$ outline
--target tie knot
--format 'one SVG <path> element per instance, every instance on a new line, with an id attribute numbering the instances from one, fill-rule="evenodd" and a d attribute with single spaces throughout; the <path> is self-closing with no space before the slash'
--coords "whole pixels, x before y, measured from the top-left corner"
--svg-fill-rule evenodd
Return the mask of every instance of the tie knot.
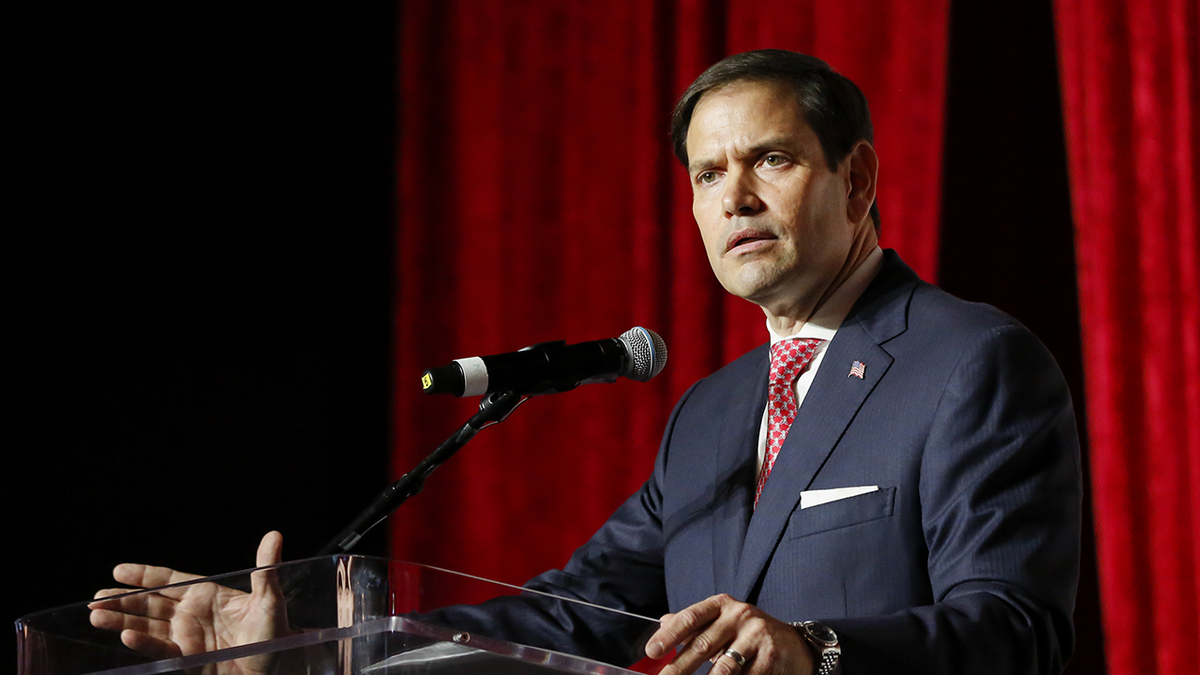
<path id="1" fill-rule="evenodd" d="M 808 366 L 816 354 L 817 349 L 824 340 L 816 338 L 792 338 L 779 341 L 771 346 L 771 366 L 769 380 L 771 384 L 781 384 L 790 386 L 796 379 Z"/>

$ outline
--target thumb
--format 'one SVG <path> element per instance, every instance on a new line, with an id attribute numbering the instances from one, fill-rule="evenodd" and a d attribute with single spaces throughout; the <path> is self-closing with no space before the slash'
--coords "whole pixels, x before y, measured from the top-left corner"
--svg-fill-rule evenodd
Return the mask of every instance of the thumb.
<path id="1" fill-rule="evenodd" d="M 264 567 L 279 564 L 282 559 L 282 534 L 277 531 L 271 531 L 265 535 L 260 542 L 256 556 L 256 567 Z"/>
<path id="2" fill-rule="evenodd" d="M 256 568 L 263 568 L 279 564 L 282 559 L 282 534 L 277 531 L 273 531 L 266 534 L 261 540 L 256 553 Z M 283 596 L 278 583 L 278 576 L 275 570 L 261 570 L 251 573 L 251 587 L 252 595 L 261 599 L 272 595 L 277 596 Z"/>

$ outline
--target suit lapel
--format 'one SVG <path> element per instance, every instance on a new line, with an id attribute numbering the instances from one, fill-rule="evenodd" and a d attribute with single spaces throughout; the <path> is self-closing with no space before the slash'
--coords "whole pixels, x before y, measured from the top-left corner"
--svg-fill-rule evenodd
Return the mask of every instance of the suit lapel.
<path id="1" fill-rule="evenodd" d="M 813 384 L 801 407 L 762 492 L 758 507 L 749 524 L 734 587 L 740 598 L 748 598 L 756 581 L 783 533 L 792 513 L 798 506 L 801 492 L 808 489 L 872 389 L 885 374 L 893 359 L 858 327 L 843 326 L 829 346 Z M 869 364 L 864 379 L 846 376 L 854 359 Z"/>
<path id="2" fill-rule="evenodd" d="M 717 592 L 731 592 L 737 572 L 742 546 L 753 509 L 753 495 L 757 460 L 756 450 L 762 415 L 766 405 L 766 381 L 770 363 L 768 350 L 764 347 L 758 349 L 745 377 L 735 378 L 737 390 L 730 392 L 730 403 L 723 415 L 712 484 L 717 486 L 712 524 L 714 576 Z"/>
<path id="3" fill-rule="evenodd" d="M 880 345 L 904 330 L 907 304 L 916 276 L 888 250 L 884 268 L 845 320 L 827 349 L 819 369 L 761 494 L 758 506 L 746 529 L 732 594 L 742 600 L 751 599 L 756 584 L 781 538 L 793 512 L 799 505 L 800 493 L 809 488 L 871 392 L 888 371 L 894 359 Z M 854 360 L 867 364 L 863 378 L 848 375 Z"/>

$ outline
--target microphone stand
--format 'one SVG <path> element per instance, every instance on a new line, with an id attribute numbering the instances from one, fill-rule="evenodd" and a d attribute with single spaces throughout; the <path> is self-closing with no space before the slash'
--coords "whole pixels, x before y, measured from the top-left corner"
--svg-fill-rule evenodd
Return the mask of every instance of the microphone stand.
<path id="1" fill-rule="evenodd" d="M 321 549 L 318 555 L 322 556 L 348 552 L 365 534 L 392 514 L 404 501 L 420 492 L 427 477 L 484 428 L 505 420 L 527 397 L 510 391 L 490 393 L 481 400 L 479 410 L 465 424 L 415 467 L 380 493 L 369 507 L 361 513 L 340 533 Z"/>

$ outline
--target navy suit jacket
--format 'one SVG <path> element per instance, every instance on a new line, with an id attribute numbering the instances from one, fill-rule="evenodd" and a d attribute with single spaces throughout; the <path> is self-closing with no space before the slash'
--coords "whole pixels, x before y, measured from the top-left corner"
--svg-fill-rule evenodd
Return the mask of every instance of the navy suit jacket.
<path id="1" fill-rule="evenodd" d="M 755 510 L 753 506 L 757 439 L 766 399 L 768 348 L 764 345 L 690 387 L 670 416 L 652 476 L 562 568 L 537 577 L 528 586 L 655 618 L 722 592 L 751 603 L 783 621 L 822 620 L 839 633 L 844 673 L 1056 673 L 1073 650 L 1072 614 L 1078 577 L 1081 486 L 1078 444 L 1069 393 L 1057 365 L 1042 344 L 1012 318 L 988 306 L 963 302 L 922 281 L 889 250 L 882 269 L 833 337 Z M 507 638 L 617 662 L 636 660 L 646 635 L 636 626 L 577 608 L 520 608 L 502 603 L 486 610 L 507 628 Z M 876 485 L 875 491 L 801 510 L 802 491 Z M 853 361 L 865 364 L 864 377 L 848 376 Z"/>

